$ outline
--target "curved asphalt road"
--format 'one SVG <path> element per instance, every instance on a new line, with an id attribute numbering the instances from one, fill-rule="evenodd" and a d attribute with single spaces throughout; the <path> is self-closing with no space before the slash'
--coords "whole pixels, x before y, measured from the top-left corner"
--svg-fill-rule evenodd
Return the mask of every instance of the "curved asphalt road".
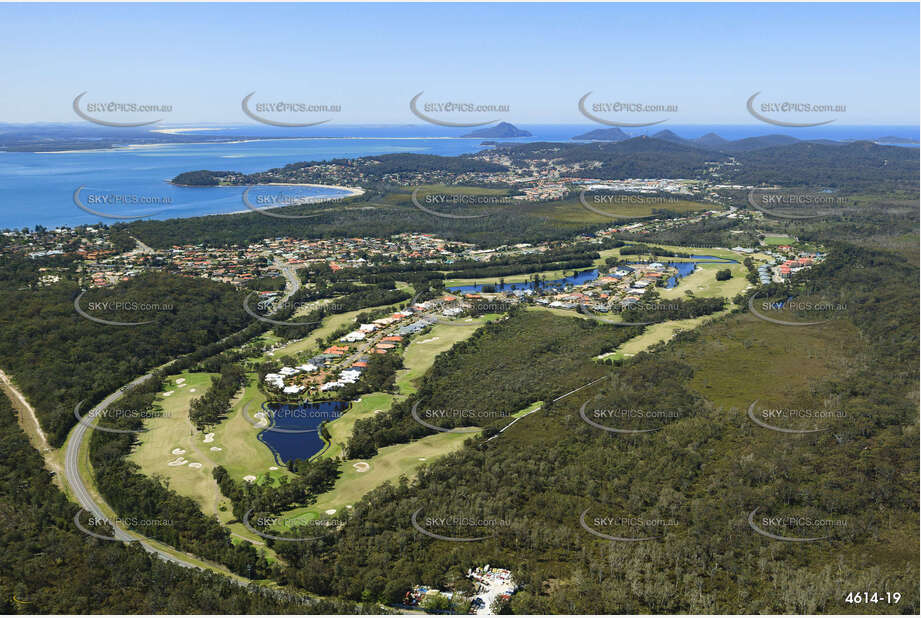
<path id="1" fill-rule="evenodd" d="M 105 515 L 88 490 L 80 474 L 79 467 L 79 455 L 84 438 L 88 435 L 92 425 L 102 411 L 121 398 L 124 393 L 151 378 L 151 372 L 133 380 L 108 396 L 84 415 L 85 423 L 77 423 L 67 441 L 64 463 L 65 475 L 71 490 L 81 506 L 96 518 L 108 522 L 113 529 L 115 538 L 125 542 L 139 542 L 144 549 L 166 561 L 186 567 L 202 570 L 202 568 L 173 554 L 157 548 L 147 542 L 147 538 L 135 533 L 129 533 L 121 529 Z M 286 291 L 282 305 L 301 288 L 300 281 L 294 269 L 276 258 L 276 264 L 287 280 Z M 231 581 L 240 582 L 235 577 Z M 220 340 L 224 341 L 232 335 Z"/>
<path id="2" fill-rule="evenodd" d="M 145 374 L 129 383 L 108 396 L 84 416 L 86 423 L 77 423 L 66 446 L 64 465 L 66 478 L 79 504 L 96 518 L 108 522 L 113 529 L 115 538 L 127 542 L 137 541 L 149 552 L 157 554 L 160 558 L 189 568 L 201 568 L 193 564 L 164 551 L 156 548 L 146 542 L 142 536 L 128 533 L 121 529 L 104 514 L 101 508 L 94 500 L 79 474 L 79 455 L 82 443 L 91 428 L 89 427 L 103 410 L 122 397 L 125 391 L 129 390 L 149 379 L 152 374 Z"/>

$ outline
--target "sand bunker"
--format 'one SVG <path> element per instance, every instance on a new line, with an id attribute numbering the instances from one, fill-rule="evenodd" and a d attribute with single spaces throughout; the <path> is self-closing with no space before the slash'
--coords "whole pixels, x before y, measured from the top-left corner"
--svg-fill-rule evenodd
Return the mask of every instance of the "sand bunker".
<path id="1" fill-rule="evenodd" d="M 423 344 L 432 342 L 436 341 L 440 339 L 441 338 L 437 336 L 435 337 L 434 337 L 417 342 L 419 344 Z"/>
<path id="2" fill-rule="evenodd" d="M 426 461 L 426 458 L 425 457 L 421 457 L 417 459 L 419 459 L 419 461 Z"/>
<path id="3" fill-rule="evenodd" d="M 214 439 L 215 433 L 209 433 L 205 435 L 203 442 L 205 443 L 209 443 L 214 441 Z"/>
<path id="4" fill-rule="evenodd" d="M 181 448 L 174 448 L 171 452 L 171 454 L 176 455 L 184 455 L 187 451 Z"/>
<path id="5" fill-rule="evenodd" d="M 374 413 L 375 415 L 380 414 L 384 411 L 379 409 L 377 410 L 375 410 Z"/>
<path id="6" fill-rule="evenodd" d="M 196 389 L 194 388 L 190 388 L 190 392 L 196 392 Z"/>
<path id="7" fill-rule="evenodd" d="M 181 456 L 176 459 L 172 461 L 168 462 L 168 464 L 166 465 L 173 467 L 185 465 L 185 464 L 189 462 L 183 457 L 182 458 Z"/>
<path id="8" fill-rule="evenodd" d="M 247 475 L 243 477 L 243 480 L 247 482 L 252 483 L 256 481 L 257 477 L 253 475 Z"/>
<path id="9" fill-rule="evenodd" d="M 353 464 L 353 466 L 357 472 L 361 473 L 366 472 L 370 469 L 370 465 L 365 462 L 358 462 Z"/>
<path id="10" fill-rule="evenodd" d="M 332 515 L 336 513 L 336 509 L 327 509 L 325 512 L 325 514 L 330 515 Z"/>
<path id="11" fill-rule="evenodd" d="M 197 462 L 191 462 L 193 463 L 189 463 L 189 468 L 198 469 L 202 468 L 202 464 Z"/>
<path id="12" fill-rule="evenodd" d="M 184 378 L 177 378 L 176 381 L 177 384 L 182 384 L 187 380 Z"/>
<path id="13" fill-rule="evenodd" d="M 167 391 L 162 394 L 163 397 L 167 397 L 172 395 L 175 392 L 173 391 Z"/>
<path id="14" fill-rule="evenodd" d="M 278 470 L 278 467 L 276 466 L 272 466 L 268 469 L 271 471 L 275 471 Z"/>
<path id="15" fill-rule="evenodd" d="M 210 447 L 210 450 L 213 451 L 217 452 L 222 451 L 222 448 L 220 447 Z"/>
<path id="16" fill-rule="evenodd" d="M 254 418 L 259 422 L 255 425 L 258 428 L 268 427 L 268 421 L 267 417 L 265 413 L 260 411 L 254 414 Z"/>
<path id="17" fill-rule="evenodd" d="M 348 505 L 347 504 L 346 509 L 352 509 L 353 507 L 352 505 Z"/>

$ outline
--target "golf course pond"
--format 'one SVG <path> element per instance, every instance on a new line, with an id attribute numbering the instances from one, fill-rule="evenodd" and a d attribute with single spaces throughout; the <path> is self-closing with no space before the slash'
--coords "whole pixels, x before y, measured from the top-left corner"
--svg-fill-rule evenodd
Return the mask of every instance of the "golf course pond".
<path id="1" fill-rule="evenodd" d="M 270 425 L 258 434 L 258 439 L 270 448 L 278 464 L 284 464 L 294 459 L 309 459 L 323 451 L 327 447 L 319 431 L 321 424 L 339 418 L 348 407 L 349 403 L 341 401 L 323 401 L 319 402 L 305 402 L 298 404 L 265 402 L 262 406 Z"/>

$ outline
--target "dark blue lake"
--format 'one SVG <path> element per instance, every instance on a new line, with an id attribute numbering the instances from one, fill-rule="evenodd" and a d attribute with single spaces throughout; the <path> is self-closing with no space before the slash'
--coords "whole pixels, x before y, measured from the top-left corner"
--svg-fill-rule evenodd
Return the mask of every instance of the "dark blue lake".
<path id="1" fill-rule="evenodd" d="M 299 404 L 264 403 L 262 408 L 271 422 L 270 426 L 258 434 L 258 439 L 267 445 L 272 451 L 277 463 L 284 464 L 293 459 L 308 459 L 321 452 L 326 447 L 319 433 L 319 428 L 322 423 L 334 420 L 343 414 L 348 406 L 348 402 L 334 401 L 306 402 Z"/>
<path id="2" fill-rule="evenodd" d="M 703 255 L 690 255 L 694 262 L 662 262 L 678 270 L 677 275 L 669 278 L 665 287 L 670 288 L 675 287 L 679 279 L 694 272 L 698 262 L 717 263 L 738 263 L 737 260 L 717 256 Z M 448 290 L 460 293 L 477 293 L 482 292 L 483 287 L 487 285 L 494 286 L 497 292 L 537 288 L 533 282 L 507 283 L 501 286 L 496 279 L 492 279 L 481 284 L 458 286 L 448 286 Z M 591 269 L 578 272 L 573 276 L 541 282 L 539 287 L 543 289 L 550 288 L 562 288 L 568 285 L 579 285 L 598 278 L 600 272 L 596 269 Z M 636 265 L 641 263 L 632 263 Z"/>
<path id="3" fill-rule="evenodd" d="M 678 284 L 678 280 L 694 272 L 698 263 L 702 262 L 711 263 L 724 263 L 728 264 L 735 263 L 739 261 L 729 258 L 724 258 L 716 256 L 702 255 L 691 255 L 690 257 L 696 261 L 692 262 L 662 262 L 669 267 L 677 269 L 677 274 L 672 276 L 666 281 L 665 288 L 673 288 Z M 635 263 L 632 265 L 637 265 L 640 263 Z"/>
<path id="4" fill-rule="evenodd" d="M 482 284 L 459 286 L 453 286 L 446 288 L 451 291 L 463 293 L 477 293 L 481 292 L 483 287 L 487 285 L 495 287 L 496 291 L 508 291 L 541 288 L 561 288 L 567 285 L 576 285 L 585 283 L 598 278 L 599 274 L 598 269 L 591 269 L 578 272 L 573 276 L 552 280 L 541 281 L 539 286 L 536 286 L 534 282 L 528 282 L 508 283 L 501 285 L 496 281 L 487 281 Z"/>

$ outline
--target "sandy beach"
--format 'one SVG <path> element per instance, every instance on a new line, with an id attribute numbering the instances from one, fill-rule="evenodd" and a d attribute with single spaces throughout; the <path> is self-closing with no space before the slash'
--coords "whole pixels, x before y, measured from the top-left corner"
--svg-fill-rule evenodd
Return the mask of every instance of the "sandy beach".
<path id="1" fill-rule="evenodd" d="M 352 187 L 336 185 L 313 184 L 309 183 L 264 183 L 262 184 L 252 186 L 301 186 L 328 189 L 333 189 L 345 191 L 349 193 L 348 197 L 363 195 L 366 191 L 360 187 Z"/>
<path id="2" fill-rule="evenodd" d="M 364 141 L 385 140 L 480 140 L 485 138 L 469 138 L 445 136 L 394 137 L 328 136 L 317 136 L 315 137 L 264 138 L 235 139 L 219 140 L 203 142 L 165 142 L 153 144 L 129 144 L 104 148 L 95 148 L 48 151 L 35 151 L 34 154 L 60 154 L 94 152 L 101 152 L 184 145 L 231 144 L 239 144 L 257 142 L 288 141 L 333 140 L 360 140 Z M 151 131 L 169 134 L 177 134 L 179 130 L 165 129 Z"/>
<path id="3" fill-rule="evenodd" d="M 264 183 L 256 185 L 227 185 L 207 186 L 173 185 L 179 187 L 199 189 L 232 188 L 278 186 L 289 187 L 300 186 L 327 189 L 334 189 L 347 192 L 349 194 L 342 196 L 329 196 L 324 198 L 316 199 L 309 197 L 305 198 L 313 201 L 307 202 L 313 205 L 321 205 L 347 198 L 363 195 L 365 190 L 359 187 L 352 187 L 336 185 L 327 185 L 307 183 Z M 223 213 L 219 213 L 200 215 L 196 215 L 205 217 L 222 216 L 226 216 L 251 213 L 258 211 L 253 209 L 244 209 Z M 278 208 L 286 206 L 292 206 L 296 204 L 286 204 L 288 205 L 266 207 L 269 208 Z M 169 180 L 165 181 L 172 184 Z"/>

